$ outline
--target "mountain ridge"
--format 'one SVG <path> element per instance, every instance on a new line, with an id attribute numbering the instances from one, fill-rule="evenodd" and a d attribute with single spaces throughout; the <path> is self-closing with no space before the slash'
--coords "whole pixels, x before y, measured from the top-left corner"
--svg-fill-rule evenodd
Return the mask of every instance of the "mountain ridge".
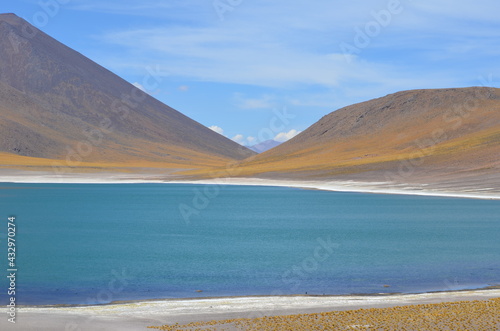
<path id="1" fill-rule="evenodd" d="M 354 180 L 429 183 L 447 179 L 455 181 L 464 178 L 481 181 L 480 186 L 485 187 L 490 183 L 500 188 L 500 89 L 487 87 L 472 87 L 468 88 L 426 89 L 403 91 L 341 108 L 326 115 L 295 137 L 272 149 L 239 163 L 233 171 L 241 177 L 252 177 L 303 180 Z"/>

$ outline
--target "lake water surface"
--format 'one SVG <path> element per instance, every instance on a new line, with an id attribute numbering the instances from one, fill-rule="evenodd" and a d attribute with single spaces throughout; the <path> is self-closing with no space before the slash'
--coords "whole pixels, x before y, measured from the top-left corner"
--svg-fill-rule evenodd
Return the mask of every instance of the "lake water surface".
<path id="1" fill-rule="evenodd" d="M 18 184 L 2 183 L 0 187 L 0 273 L 0 304 L 7 304 L 7 253 L 6 236 L 8 216 L 16 216 L 17 302 L 22 304 L 103 303 L 117 300 L 282 294 L 337 294 L 403 292 L 418 292 L 481 287 L 500 284 L 500 201 L 434 197 L 330 192 L 289 188 L 246 186 L 213 186 L 182 184 Z"/>

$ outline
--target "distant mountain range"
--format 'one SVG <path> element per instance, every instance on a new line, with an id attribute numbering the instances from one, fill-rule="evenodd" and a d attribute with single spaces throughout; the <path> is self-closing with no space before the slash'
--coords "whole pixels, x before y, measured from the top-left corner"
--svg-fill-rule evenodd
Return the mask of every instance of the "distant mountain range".
<path id="1" fill-rule="evenodd" d="M 261 153 L 276 147 L 281 144 L 281 143 L 277 141 L 270 139 L 272 140 L 267 140 L 262 142 L 248 147 L 250 149 L 254 151 L 254 152 Z"/>
<path id="2" fill-rule="evenodd" d="M 205 127 L 155 99 L 82 55 L 58 42 L 13 14 L 2 14 L 0 20 L 0 168 L 43 170 L 64 167 L 77 171 L 125 171 L 139 174 L 153 171 L 172 173 L 184 178 L 206 178 L 221 170 L 228 176 L 321 180 L 355 180 L 427 183 L 449 183 L 487 190 L 489 186 L 500 187 L 500 88 L 478 87 L 403 91 L 343 108 L 330 113 L 295 137 L 284 143 L 266 141 L 247 149 Z"/>
<path id="3" fill-rule="evenodd" d="M 1 14 L 0 22 L 0 164 L 15 166 L 49 166 L 54 163 L 63 167 L 109 167 L 181 169 L 222 165 L 251 156 L 253 152 L 218 134 L 164 104 L 77 52 L 67 47 L 13 14 Z M 146 77 L 152 86 L 155 82 L 155 77 Z"/>

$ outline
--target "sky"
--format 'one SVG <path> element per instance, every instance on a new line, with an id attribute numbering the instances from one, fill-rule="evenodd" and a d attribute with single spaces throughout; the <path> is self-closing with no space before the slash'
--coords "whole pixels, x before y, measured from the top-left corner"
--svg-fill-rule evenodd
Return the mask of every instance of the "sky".
<path id="1" fill-rule="evenodd" d="M 409 89 L 485 86 L 500 87 L 500 0 L 383 0 L 317 0 L 313 1 L 299 0 L 141 0 L 4 0 L 0 6 L 2 13 L 13 12 L 48 34 L 120 76 L 166 104 L 219 133 L 244 145 L 251 145 L 270 139 L 286 141 L 307 128 L 328 113 L 345 106 Z"/>

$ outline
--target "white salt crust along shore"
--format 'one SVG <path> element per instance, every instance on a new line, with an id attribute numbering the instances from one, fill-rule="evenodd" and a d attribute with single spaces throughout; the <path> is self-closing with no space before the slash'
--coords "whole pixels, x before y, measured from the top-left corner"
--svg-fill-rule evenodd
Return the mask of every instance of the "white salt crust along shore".
<path id="1" fill-rule="evenodd" d="M 380 308 L 407 305 L 460 301 L 483 300 L 500 297 L 500 289 L 475 290 L 425 293 L 419 294 L 369 295 L 331 296 L 269 296 L 186 299 L 156 300 L 137 302 L 131 302 L 94 306 L 56 307 L 22 307 L 17 309 L 17 322 L 15 326 L 7 322 L 7 308 L 0 308 L 0 330 L 146 330 L 146 326 L 201 321 L 218 320 L 236 318 L 251 318 L 274 315 L 283 315 L 348 310 L 353 310 L 363 308 Z"/>
<path id="2" fill-rule="evenodd" d="M 222 178 L 218 179 L 212 179 L 192 181 L 170 181 L 174 183 L 207 184 L 228 185 L 266 186 L 283 187 L 289 187 L 309 189 L 314 189 L 341 192 L 371 193 L 384 194 L 398 194 L 409 195 L 432 196 L 485 199 L 491 199 L 500 200 L 500 192 L 496 192 L 495 188 L 486 188 L 475 190 L 464 189 L 442 190 L 434 188 L 430 185 L 426 185 L 396 184 L 388 182 L 371 182 L 355 181 L 351 180 L 347 181 L 309 181 L 279 180 L 252 178 Z"/>
<path id="3" fill-rule="evenodd" d="M 450 189 L 441 189 L 428 184 L 413 185 L 409 184 L 396 184 L 388 182 L 371 182 L 348 180 L 350 181 L 314 181 L 280 180 L 253 178 L 221 178 L 201 180 L 169 180 L 169 175 L 149 174 L 140 175 L 134 174 L 112 173 L 68 174 L 59 176 L 49 172 L 8 172 L 0 170 L 0 183 L 69 183 L 73 184 L 84 183 L 100 183 L 104 184 L 123 183 L 159 183 L 192 184 L 235 185 L 289 187 L 344 192 L 415 195 L 424 196 L 433 196 L 467 198 L 500 200 L 500 192 L 496 188 L 467 189 L 454 188 Z"/>

